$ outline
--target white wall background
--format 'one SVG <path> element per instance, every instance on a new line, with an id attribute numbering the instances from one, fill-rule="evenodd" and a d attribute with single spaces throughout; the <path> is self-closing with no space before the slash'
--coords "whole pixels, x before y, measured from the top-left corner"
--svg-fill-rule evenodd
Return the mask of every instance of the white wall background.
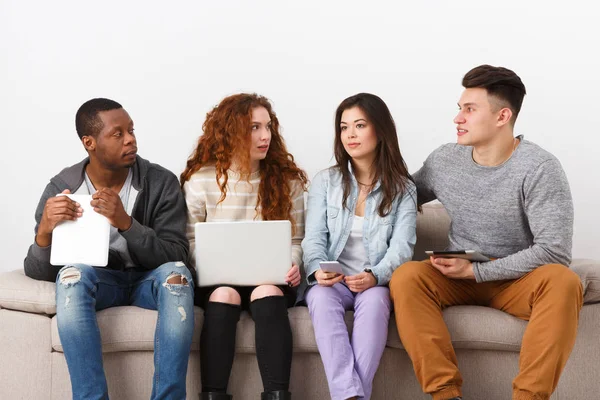
<path id="1" fill-rule="evenodd" d="M 140 154 L 180 174 L 200 132 L 206 112 L 225 96 L 241 91 L 255 91 L 272 99 L 290 150 L 311 176 L 331 163 L 334 110 L 342 99 L 363 90 L 382 96 L 392 111 L 398 127 L 401 147 L 411 172 L 416 171 L 429 153 L 442 143 L 456 140 L 452 120 L 461 91 L 461 77 L 472 67 L 484 63 L 509 67 L 521 76 L 528 91 L 515 131 L 558 156 L 570 180 L 575 206 L 574 257 L 596 258 L 600 239 L 600 184 L 598 112 L 600 88 L 600 29 L 592 3 L 578 0 L 556 3 L 544 1 L 411 1 L 385 2 L 311 1 L 105 1 L 101 2 L 0 0 L 0 170 L 2 185 L 0 200 L 0 271 L 19 268 L 33 239 L 34 211 L 43 189 L 51 176 L 86 156 L 74 129 L 74 115 L 80 104 L 93 97 L 110 97 L 122 103 L 135 121 Z"/>

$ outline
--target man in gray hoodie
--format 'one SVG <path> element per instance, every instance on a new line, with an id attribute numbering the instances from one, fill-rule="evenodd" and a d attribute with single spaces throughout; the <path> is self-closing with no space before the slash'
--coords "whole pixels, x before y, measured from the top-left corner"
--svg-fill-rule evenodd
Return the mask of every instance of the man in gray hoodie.
<path id="1" fill-rule="evenodd" d="M 476 250 L 490 257 L 489 262 L 473 262 L 459 258 L 432 257 L 424 262 L 409 262 L 396 269 L 390 283 L 398 331 L 422 387 L 435 400 L 460 399 L 462 380 L 448 330 L 443 320 L 442 309 L 453 305 L 468 304 L 488 306 L 529 321 L 522 342 L 519 373 L 513 381 L 513 400 L 548 399 L 554 390 L 575 342 L 579 313 L 583 302 L 580 278 L 568 268 L 570 262 L 573 227 L 573 207 L 568 181 L 557 158 L 522 136 L 514 136 L 514 125 L 525 94 L 525 86 L 514 72 L 505 68 L 483 65 L 470 70 L 463 79 L 464 90 L 458 103 L 459 111 L 453 122 L 457 125 L 457 142 L 441 146 L 428 157 L 423 166 L 414 176 L 420 204 L 437 199 L 445 206 L 451 218 L 448 250 Z"/>
<path id="2" fill-rule="evenodd" d="M 76 113 L 76 130 L 89 156 L 79 163 L 65 169 L 50 180 L 43 193 L 36 211 L 35 239 L 25 259 L 25 274 L 35 279 L 56 281 L 57 320 L 59 333 L 70 375 L 74 399 L 108 399 L 108 390 L 102 363 L 101 336 L 96 320 L 96 311 L 116 306 L 131 305 L 158 311 L 155 339 L 155 371 L 153 381 L 152 399 L 181 399 L 186 397 L 185 381 L 194 325 L 193 300 L 193 273 L 183 264 L 188 255 L 188 243 L 185 235 L 186 207 L 176 176 L 169 171 L 138 156 L 133 121 L 119 103 L 108 99 L 97 98 L 84 103 Z M 96 212 L 106 217 L 111 226 L 108 264 L 106 268 L 80 264 L 56 266 L 50 264 L 53 229 L 62 221 L 76 220 L 84 213 L 81 205 L 66 196 L 55 196 L 68 193 L 92 195 L 91 205 Z"/>

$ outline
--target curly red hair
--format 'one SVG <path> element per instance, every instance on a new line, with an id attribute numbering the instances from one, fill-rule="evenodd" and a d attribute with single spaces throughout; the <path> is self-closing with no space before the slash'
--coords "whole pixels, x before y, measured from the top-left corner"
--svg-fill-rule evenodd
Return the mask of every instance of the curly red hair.
<path id="1" fill-rule="evenodd" d="M 260 182 L 258 192 L 257 208 L 261 205 L 261 213 L 263 220 L 290 220 L 294 232 L 297 222 L 292 214 L 293 202 L 291 196 L 292 184 L 295 180 L 306 190 L 308 180 L 304 171 L 297 166 L 292 155 L 288 152 L 279 130 L 279 122 L 268 99 L 260 95 L 243 93 L 230 96 L 222 100 L 220 104 L 208 112 L 203 127 L 203 135 L 199 138 L 197 147 L 188 160 L 186 167 L 180 177 L 182 187 L 193 174 L 205 165 L 214 165 L 216 170 L 216 180 L 220 182 L 221 202 L 226 198 L 228 176 L 227 171 L 235 160 L 242 176 L 248 179 L 251 172 L 250 153 L 251 139 L 252 109 L 263 106 L 268 112 L 271 120 L 271 141 L 266 157 L 260 161 Z"/>

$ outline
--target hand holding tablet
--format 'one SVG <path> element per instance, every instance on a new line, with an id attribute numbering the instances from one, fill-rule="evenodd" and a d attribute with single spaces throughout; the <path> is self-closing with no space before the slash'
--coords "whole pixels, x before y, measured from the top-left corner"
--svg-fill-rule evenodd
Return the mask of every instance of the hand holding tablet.
<path id="1" fill-rule="evenodd" d="M 92 195 L 78 195 L 67 193 L 56 196 L 66 196 L 80 205 L 82 211 L 80 216 L 73 220 L 63 220 L 56 225 L 53 231 L 50 264 L 59 266 L 80 263 L 95 266 L 107 266 L 108 260 L 110 237 L 110 224 L 107 218 L 96 212 L 91 205 Z"/>
<path id="2" fill-rule="evenodd" d="M 491 259 L 484 255 L 476 251 L 472 250 L 458 250 L 454 251 L 425 251 L 426 254 L 435 258 L 459 258 L 477 262 L 484 262 L 491 261 Z"/>

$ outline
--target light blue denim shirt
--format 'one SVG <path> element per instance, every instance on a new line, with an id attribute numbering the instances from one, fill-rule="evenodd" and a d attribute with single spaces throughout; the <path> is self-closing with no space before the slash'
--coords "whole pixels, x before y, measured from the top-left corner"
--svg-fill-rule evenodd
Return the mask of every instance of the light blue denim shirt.
<path id="1" fill-rule="evenodd" d="M 343 192 L 342 175 L 335 166 L 318 173 L 313 180 L 309 189 L 305 229 L 305 237 L 302 242 L 304 267 L 307 279 L 303 286 L 316 284 L 313 273 L 320 269 L 319 261 L 336 261 L 345 246 L 351 231 L 358 195 L 358 186 L 351 169 L 351 190 L 347 200 L 346 208 L 342 207 Z M 403 263 L 412 259 L 414 246 L 416 241 L 416 220 L 417 206 L 415 185 L 409 181 L 406 192 L 394 199 L 390 213 L 384 217 L 379 216 L 378 209 L 382 194 L 379 181 L 366 199 L 363 229 L 363 241 L 373 274 L 377 279 L 378 285 L 386 285 L 391 278 L 393 271 Z M 299 300 L 303 298 L 305 287 L 299 290 Z"/>

